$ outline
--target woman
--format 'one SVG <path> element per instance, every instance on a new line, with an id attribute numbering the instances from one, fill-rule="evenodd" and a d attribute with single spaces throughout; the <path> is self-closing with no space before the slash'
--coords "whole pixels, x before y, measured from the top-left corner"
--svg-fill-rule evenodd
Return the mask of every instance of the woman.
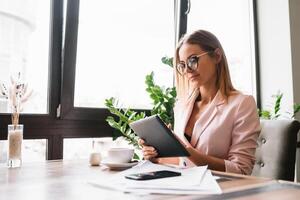
<path id="1" fill-rule="evenodd" d="M 149 146 L 142 140 L 139 141 L 142 146 L 144 158 L 159 163 L 179 164 L 184 166 L 207 165 L 209 169 L 243 174 L 251 174 L 255 160 L 256 141 L 260 132 L 260 124 L 255 101 L 252 96 L 245 95 L 235 89 L 231 82 L 227 61 L 225 54 L 221 45 L 217 38 L 210 32 L 202 30 L 198 30 L 186 36 L 181 39 L 176 50 L 175 61 L 175 70 L 177 97 L 178 99 L 174 108 L 175 118 L 174 132 L 185 145 L 191 156 L 187 158 L 157 158 L 157 152 L 153 147 Z"/>

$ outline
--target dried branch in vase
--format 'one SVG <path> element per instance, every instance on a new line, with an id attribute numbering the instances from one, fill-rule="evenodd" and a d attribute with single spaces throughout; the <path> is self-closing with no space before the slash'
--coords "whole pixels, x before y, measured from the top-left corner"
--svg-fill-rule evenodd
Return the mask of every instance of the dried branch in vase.
<path id="1" fill-rule="evenodd" d="M 12 77 L 11 77 L 10 81 L 11 83 L 8 88 L 4 83 L 2 83 L 0 89 L 2 97 L 3 96 L 8 100 L 10 107 L 12 115 L 11 116 L 12 120 L 12 124 L 13 124 L 15 128 L 19 123 L 19 116 L 23 109 L 23 105 L 29 98 L 32 95 L 33 91 L 28 89 L 28 84 L 22 83 L 21 78 L 21 74 L 20 71 L 17 75 L 16 79 Z"/>

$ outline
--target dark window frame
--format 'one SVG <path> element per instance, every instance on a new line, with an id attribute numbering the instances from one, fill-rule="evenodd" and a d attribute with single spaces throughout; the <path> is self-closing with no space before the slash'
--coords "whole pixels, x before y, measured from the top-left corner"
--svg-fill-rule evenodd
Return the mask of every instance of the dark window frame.
<path id="1" fill-rule="evenodd" d="M 260 111 L 262 107 L 261 102 L 261 82 L 260 67 L 259 44 L 258 27 L 258 23 L 257 0 L 252 0 L 253 12 L 253 17 L 254 41 L 255 62 L 256 82 L 256 101 L 258 109 L 260 109 Z"/>
<path id="2" fill-rule="evenodd" d="M 74 97 L 76 65 L 77 42 L 78 30 L 78 20 L 80 13 L 80 0 L 73 0 L 68 2 L 67 10 L 66 23 L 65 36 L 63 58 L 63 75 L 61 99 L 61 119 L 78 120 L 84 120 L 97 119 L 101 123 L 106 123 L 105 119 L 110 114 L 107 109 L 103 108 L 92 108 L 74 107 Z M 187 0 L 174 0 L 174 4 L 178 4 L 180 7 L 180 15 L 179 19 L 182 24 L 179 28 L 179 35 L 182 36 L 186 31 L 186 16 L 184 13 L 186 9 Z M 144 110 L 138 109 L 135 111 L 148 111 Z"/>
<path id="3" fill-rule="evenodd" d="M 61 68 L 62 59 L 61 54 L 62 56 L 63 10 L 63 0 L 51 0 L 51 7 L 50 25 L 49 70 L 49 114 L 39 115 L 41 114 L 24 115 L 26 114 L 20 116 L 20 123 L 24 125 L 24 139 L 47 139 L 46 160 L 63 159 L 63 139 L 66 138 L 100 137 L 109 136 L 111 135 L 112 130 L 106 123 L 102 123 L 98 121 L 88 120 L 90 121 L 60 119 L 56 117 L 58 108 L 60 103 L 60 99 L 62 67 Z M 0 114 L 0 140 L 7 140 L 7 125 L 12 123 L 10 114 Z"/>
<path id="4" fill-rule="evenodd" d="M 77 46 L 78 26 L 79 10 L 80 0 L 73 0 L 68 2 L 67 7 L 66 21 L 65 36 L 63 58 L 64 58 L 62 63 L 63 67 L 62 72 L 63 81 L 62 82 L 61 105 L 61 119 L 64 119 L 73 120 L 71 119 L 80 120 L 98 119 L 102 124 L 109 113 L 106 109 L 94 108 L 84 108 L 74 107 L 74 94 L 75 84 L 76 62 Z"/>

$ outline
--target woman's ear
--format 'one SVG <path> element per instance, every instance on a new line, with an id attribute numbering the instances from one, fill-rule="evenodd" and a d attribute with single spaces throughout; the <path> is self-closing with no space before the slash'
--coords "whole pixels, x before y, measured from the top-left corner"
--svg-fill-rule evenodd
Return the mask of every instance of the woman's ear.
<path id="1" fill-rule="evenodd" d="M 220 63 L 220 62 L 222 58 L 222 53 L 221 49 L 217 48 L 216 50 L 215 48 L 214 54 L 215 52 L 216 64 Z"/>

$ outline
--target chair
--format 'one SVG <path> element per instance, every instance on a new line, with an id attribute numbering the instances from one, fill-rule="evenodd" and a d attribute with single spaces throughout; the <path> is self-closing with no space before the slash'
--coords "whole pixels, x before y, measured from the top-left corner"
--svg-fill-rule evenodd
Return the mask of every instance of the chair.
<path id="1" fill-rule="evenodd" d="M 252 171 L 252 175 L 256 176 L 265 177 L 269 177 L 275 179 L 294 181 L 295 165 L 297 142 L 297 134 L 300 128 L 300 123 L 295 120 L 261 120 L 261 125 L 262 129 L 260 135 L 258 139 L 258 147 L 256 150 L 256 162 Z"/>

